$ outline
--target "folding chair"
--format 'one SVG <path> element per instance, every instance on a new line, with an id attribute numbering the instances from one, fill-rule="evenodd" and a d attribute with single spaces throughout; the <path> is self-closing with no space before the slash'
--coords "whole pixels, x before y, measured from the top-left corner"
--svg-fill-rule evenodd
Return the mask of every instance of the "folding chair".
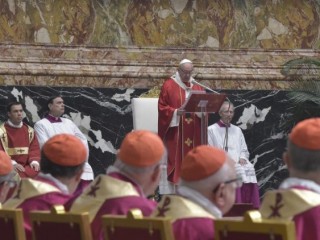
<path id="1" fill-rule="evenodd" d="M 140 209 L 134 209 L 129 212 L 127 216 L 103 215 L 102 218 L 102 224 L 104 232 L 105 240 L 125 240 L 132 239 L 155 240 L 174 240 L 173 233 L 170 218 L 161 218 L 147 217 L 143 217 Z"/>
<path id="2" fill-rule="evenodd" d="M 214 220 L 215 240 L 276 240 L 296 240 L 295 230 L 295 226 L 293 221 L 285 220 L 278 220 L 262 219 L 259 211 L 254 210 L 246 212 L 243 219 L 239 218 L 226 218 L 218 219 Z"/>
<path id="3" fill-rule="evenodd" d="M 87 212 L 83 213 L 67 213 L 62 205 L 56 205 L 49 211 L 31 211 L 29 216 L 32 224 L 32 230 L 33 240 L 62 240 L 66 239 L 71 240 L 91 240 L 92 238 L 90 224 L 89 220 L 89 216 Z"/>
<path id="4" fill-rule="evenodd" d="M 25 231 L 23 225 L 23 213 L 21 209 L 0 209 L 0 237 L 1 239 L 10 240 L 24 240 L 26 239 L 25 235 Z"/>

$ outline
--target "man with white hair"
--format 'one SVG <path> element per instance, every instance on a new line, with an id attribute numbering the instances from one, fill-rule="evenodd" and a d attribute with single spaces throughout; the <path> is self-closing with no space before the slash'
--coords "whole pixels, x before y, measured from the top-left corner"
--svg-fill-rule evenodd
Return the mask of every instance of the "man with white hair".
<path id="1" fill-rule="evenodd" d="M 77 138 L 69 134 L 58 134 L 48 140 L 44 145 L 41 152 L 40 171 L 39 175 L 34 179 L 28 178 L 24 178 L 20 181 L 11 198 L 6 201 L 3 205 L 3 209 L 22 209 L 23 213 L 24 221 L 23 225 L 26 233 L 26 239 L 31 240 L 32 238 L 31 224 L 29 215 L 30 211 L 39 210 L 50 210 L 54 205 L 65 204 L 71 197 L 76 188 L 79 183 L 85 161 L 87 154 L 87 150 L 81 141 Z"/>
<path id="2" fill-rule="evenodd" d="M 107 175 L 99 175 L 75 201 L 70 206 L 65 207 L 70 208 L 70 212 L 81 212 L 85 211 L 89 212 L 91 226 L 93 239 L 103 239 L 103 233 L 102 229 L 101 216 L 105 214 L 122 215 L 126 215 L 130 209 L 136 208 L 140 209 L 145 216 L 150 215 L 156 206 L 156 202 L 147 199 L 147 196 L 152 195 L 157 187 L 159 182 L 161 170 L 160 165 L 165 154 L 165 148 L 160 138 L 154 133 L 147 131 L 140 130 L 131 132 L 126 136 L 121 144 L 114 166 L 109 167 L 107 171 Z"/>
<path id="3" fill-rule="evenodd" d="M 282 182 L 278 190 L 274 190 L 266 192 L 260 210 L 262 217 L 265 218 L 279 220 L 286 220 L 290 219 L 295 222 L 296 240 L 320 239 L 320 143 L 320 118 L 310 118 L 302 121 L 295 125 L 288 137 L 287 144 L 287 149 L 283 155 L 283 159 L 289 171 L 289 177 Z"/>
<path id="4" fill-rule="evenodd" d="M 259 209 L 260 204 L 259 193 L 259 189 L 256 176 L 255 171 L 253 164 L 249 160 L 249 153 L 243 133 L 241 129 L 237 126 L 231 124 L 234 114 L 234 105 L 229 101 L 225 101 L 222 105 L 219 111 L 220 120 L 208 127 L 208 144 L 225 150 L 234 161 L 235 161 L 238 174 L 242 176 L 243 184 L 241 188 L 237 189 L 236 198 L 236 203 L 243 203 L 252 204 L 253 208 Z"/>
<path id="5" fill-rule="evenodd" d="M 221 218 L 232 206 L 235 200 L 235 189 L 241 185 L 241 178 L 237 177 L 233 160 L 222 150 L 211 146 L 201 145 L 190 151 L 185 157 L 182 163 L 181 174 L 181 181 L 177 189 L 177 195 L 168 195 L 163 197 L 156 210 L 151 216 L 164 217 L 169 217 L 172 219 L 174 235 L 176 240 L 187 240 L 210 239 L 214 239 L 214 226 L 213 221 L 217 218 Z"/>
<path id="6" fill-rule="evenodd" d="M 177 184 L 179 179 L 182 160 L 188 151 L 201 144 L 201 120 L 195 113 L 189 113 L 181 114 L 179 110 L 192 90 L 203 91 L 202 87 L 193 84 L 193 79 L 192 75 L 193 71 L 193 63 L 187 59 L 183 59 L 180 63 L 178 68 L 175 74 L 165 81 L 161 89 L 158 105 L 158 134 L 165 144 L 168 152 L 168 166 L 167 171 L 168 179 L 173 185 Z"/>

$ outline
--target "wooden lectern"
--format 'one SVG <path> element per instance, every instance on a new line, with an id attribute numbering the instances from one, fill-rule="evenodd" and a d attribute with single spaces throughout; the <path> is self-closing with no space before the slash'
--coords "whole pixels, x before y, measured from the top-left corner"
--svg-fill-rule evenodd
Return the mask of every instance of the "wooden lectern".
<path id="1" fill-rule="evenodd" d="M 207 145 L 207 134 L 206 134 L 208 126 L 208 122 L 207 113 L 213 113 L 218 112 L 222 104 L 225 100 L 226 98 L 226 94 L 207 93 L 204 91 L 192 91 L 189 96 L 179 110 L 179 112 L 190 113 L 197 113 L 197 112 L 201 114 L 201 144 L 203 145 Z"/>

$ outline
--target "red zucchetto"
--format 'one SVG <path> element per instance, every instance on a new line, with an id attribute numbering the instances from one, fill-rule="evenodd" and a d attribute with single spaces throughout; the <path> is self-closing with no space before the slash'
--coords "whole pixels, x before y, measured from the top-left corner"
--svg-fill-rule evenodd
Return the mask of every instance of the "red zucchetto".
<path id="1" fill-rule="evenodd" d="M 222 167 L 225 162 L 227 157 L 226 153 L 222 150 L 211 146 L 205 145 L 195 147 L 195 148 L 188 152 L 182 162 L 181 173 L 181 178 L 186 181 L 195 181 L 207 178 L 208 177 L 218 171 Z"/>
<path id="2" fill-rule="evenodd" d="M 159 136 L 149 131 L 142 130 L 138 130 L 129 133 L 126 135 L 120 147 L 118 154 L 118 158 L 123 162 L 129 165 L 139 167 L 144 167 L 151 166 L 157 163 L 161 160 L 165 150 L 164 144 L 163 143 Z"/>
<path id="3" fill-rule="evenodd" d="M 289 136 L 290 141 L 299 147 L 308 150 L 320 150 L 320 118 L 311 118 L 302 121 L 297 124 L 292 130 Z"/>
<path id="4" fill-rule="evenodd" d="M 74 136 L 69 134 L 58 134 L 49 139 L 43 146 L 42 151 L 46 158 L 52 162 L 58 165 L 63 166 L 77 166 L 85 162 L 87 155 L 87 150 L 85 146 L 81 141 L 81 140 Z"/>

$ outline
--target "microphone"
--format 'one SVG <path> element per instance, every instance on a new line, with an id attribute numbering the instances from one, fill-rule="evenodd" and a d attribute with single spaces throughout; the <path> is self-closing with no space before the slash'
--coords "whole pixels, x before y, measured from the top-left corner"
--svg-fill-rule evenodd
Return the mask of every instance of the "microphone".
<path id="1" fill-rule="evenodd" d="M 195 80 L 194 79 L 193 77 L 191 80 L 191 84 L 192 83 L 202 87 L 207 90 L 212 92 L 216 94 L 219 94 L 220 96 L 220 93 L 204 85 L 200 83 Z M 226 99 L 229 103 L 231 102 L 227 96 Z"/>
<path id="2" fill-rule="evenodd" d="M 191 79 L 191 83 L 195 84 L 202 87 L 207 90 L 217 94 L 221 94 L 220 93 L 202 84 L 193 79 Z"/>

